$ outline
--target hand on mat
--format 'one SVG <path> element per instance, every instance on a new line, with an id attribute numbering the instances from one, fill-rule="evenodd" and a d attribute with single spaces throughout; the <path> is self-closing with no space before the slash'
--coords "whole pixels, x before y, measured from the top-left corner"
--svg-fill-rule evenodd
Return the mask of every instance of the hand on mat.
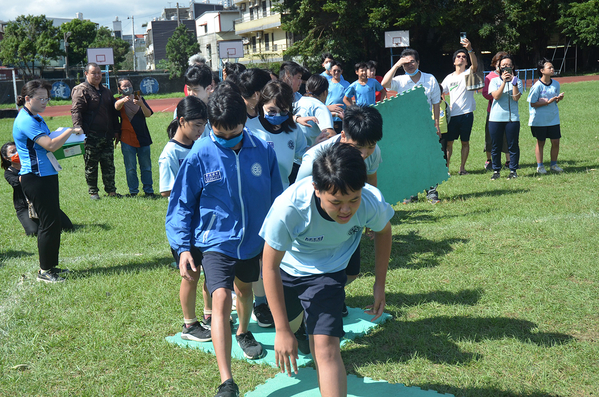
<path id="1" fill-rule="evenodd" d="M 189 281 L 195 281 L 193 277 L 188 273 L 187 265 L 189 264 L 194 273 L 197 272 L 197 269 L 192 256 L 189 251 L 183 251 L 180 255 L 179 265 L 180 275 L 185 279 Z"/>
<path id="2" fill-rule="evenodd" d="M 275 364 L 280 368 L 282 373 L 287 372 L 290 377 L 292 369 L 295 374 L 299 373 L 297 367 L 298 350 L 297 341 L 294 334 L 290 331 L 277 331 L 275 337 L 274 349 L 275 351 Z"/>
<path id="3" fill-rule="evenodd" d="M 385 305 L 386 305 L 385 296 L 384 285 L 380 288 L 376 282 L 373 289 L 374 299 L 374 304 L 366 307 L 365 313 L 371 315 L 376 316 L 371 320 L 374 321 L 380 317 L 384 313 Z"/>

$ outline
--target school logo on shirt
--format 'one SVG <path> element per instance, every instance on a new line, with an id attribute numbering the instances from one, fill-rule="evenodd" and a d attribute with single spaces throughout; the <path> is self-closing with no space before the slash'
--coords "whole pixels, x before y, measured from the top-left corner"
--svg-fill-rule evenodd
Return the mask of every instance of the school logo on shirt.
<path id="1" fill-rule="evenodd" d="M 361 232 L 362 228 L 361 227 L 356 225 L 357 226 L 353 226 L 348 232 L 348 235 L 353 235 L 353 234 Z"/>
<path id="2" fill-rule="evenodd" d="M 254 176 L 258 177 L 262 175 L 262 167 L 260 163 L 254 163 L 251 168 L 251 171 Z"/>
<path id="3" fill-rule="evenodd" d="M 323 240 L 324 238 L 323 234 L 322 236 L 314 237 L 305 237 L 305 241 L 310 242 L 319 242 Z"/>
<path id="4" fill-rule="evenodd" d="M 294 150 L 295 145 L 293 140 L 289 140 L 288 143 L 288 145 L 289 149 Z"/>
<path id="5" fill-rule="evenodd" d="M 274 149 L 274 142 L 272 141 L 267 141 L 267 143 L 270 147 Z"/>
<path id="6" fill-rule="evenodd" d="M 207 184 L 213 182 L 218 181 L 222 179 L 222 175 L 220 170 L 218 170 L 213 172 L 207 173 L 204 176 L 204 182 Z"/>

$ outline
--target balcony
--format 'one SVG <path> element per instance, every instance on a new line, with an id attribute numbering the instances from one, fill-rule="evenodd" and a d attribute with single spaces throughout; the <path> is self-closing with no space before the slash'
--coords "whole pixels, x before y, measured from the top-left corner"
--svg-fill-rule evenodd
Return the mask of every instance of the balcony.
<path id="1" fill-rule="evenodd" d="M 255 31 L 264 31 L 264 30 L 277 28 L 281 26 L 281 21 L 280 14 L 271 15 L 261 18 L 251 20 L 249 14 L 250 13 L 244 13 L 242 18 L 235 20 L 235 32 L 237 35 L 254 32 Z"/>

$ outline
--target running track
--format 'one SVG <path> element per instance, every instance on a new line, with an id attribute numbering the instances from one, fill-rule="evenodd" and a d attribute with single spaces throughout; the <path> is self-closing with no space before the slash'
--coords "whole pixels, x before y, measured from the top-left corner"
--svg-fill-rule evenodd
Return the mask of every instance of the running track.
<path id="1" fill-rule="evenodd" d="M 148 100 L 148 103 L 154 112 L 162 112 L 173 113 L 178 103 L 181 98 L 166 98 L 164 99 L 156 99 Z M 59 106 L 51 106 L 47 107 L 43 114 L 43 118 L 61 116 L 66 116 L 70 115 L 71 105 L 61 105 Z M 561 84 L 576 82 L 590 81 L 599 80 L 599 75 L 594 75 L 592 76 L 580 76 L 560 77 L 555 79 Z M 392 91 L 388 91 L 388 97 L 395 95 L 396 93 Z"/>

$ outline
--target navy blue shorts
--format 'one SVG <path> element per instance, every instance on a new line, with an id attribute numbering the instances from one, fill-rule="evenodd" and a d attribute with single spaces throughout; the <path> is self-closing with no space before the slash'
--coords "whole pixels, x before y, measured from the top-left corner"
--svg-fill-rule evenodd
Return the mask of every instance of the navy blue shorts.
<path id="1" fill-rule="evenodd" d="M 243 282 L 248 283 L 254 282 L 259 279 L 260 271 L 260 265 L 259 261 L 260 255 L 250 259 L 244 260 L 233 258 L 221 253 L 212 251 L 203 252 L 202 266 L 204 271 L 206 285 L 211 296 L 216 289 L 223 288 L 233 290 L 235 277 Z"/>
<path id="2" fill-rule="evenodd" d="M 344 334 L 343 328 L 342 311 L 345 299 L 345 292 L 344 288 L 347 278 L 345 270 L 333 273 L 327 273 L 301 277 L 291 276 L 282 270 L 280 271 L 284 292 L 285 304 L 289 321 L 294 320 L 303 310 L 305 314 L 306 330 L 309 335 L 324 335 L 342 338 Z"/>
<path id="3" fill-rule="evenodd" d="M 473 124 L 473 112 L 455 116 L 451 116 L 448 126 L 448 131 L 445 135 L 445 139 L 448 141 L 452 141 L 457 140 L 459 137 L 461 141 L 466 142 L 470 140 L 471 133 Z"/>
<path id="4" fill-rule="evenodd" d="M 202 254 L 200 250 L 196 247 L 192 246 L 190 250 L 191 255 L 197 270 L 200 271 L 200 268 L 202 264 Z M 179 268 L 180 257 L 178 253 L 173 249 L 171 247 L 171 252 L 178 268 Z M 190 271 L 193 269 L 191 267 L 188 263 L 187 268 L 187 270 Z"/>
<path id="5" fill-rule="evenodd" d="M 560 125 L 546 126 L 541 126 L 543 127 L 535 126 L 531 126 L 531 133 L 537 140 L 544 141 L 547 139 L 561 139 L 561 134 Z"/>
<path id="6" fill-rule="evenodd" d="M 360 244 L 359 244 L 354 252 L 351 257 L 346 268 L 346 274 L 349 276 L 357 276 L 360 272 L 361 263 L 360 260 Z"/>

